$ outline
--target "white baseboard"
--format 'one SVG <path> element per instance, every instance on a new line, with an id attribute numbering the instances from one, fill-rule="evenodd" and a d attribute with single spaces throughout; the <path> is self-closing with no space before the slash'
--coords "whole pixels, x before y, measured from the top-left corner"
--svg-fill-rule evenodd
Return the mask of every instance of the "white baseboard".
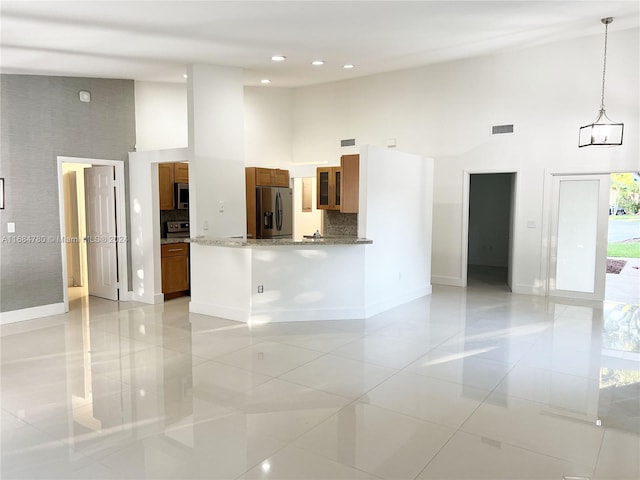
<path id="1" fill-rule="evenodd" d="M 65 309 L 64 302 L 51 304 L 4 312 L 0 312 L 0 325 L 34 319 L 49 316 L 63 314 L 65 313 Z"/>
<path id="2" fill-rule="evenodd" d="M 464 287 L 462 279 L 460 277 L 446 276 L 442 276 L 434 275 L 431 279 L 433 284 L 452 286 L 459 287 Z"/>
<path id="3" fill-rule="evenodd" d="M 393 297 L 380 300 L 366 306 L 366 318 L 367 318 L 395 307 L 419 298 L 432 294 L 432 285 L 429 284 Z"/>
<path id="4" fill-rule="evenodd" d="M 148 304 L 160 304 L 164 302 L 164 294 L 160 293 L 161 294 L 152 294 L 144 295 L 146 294 L 140 295 L 133 292 L 128 292 L 130 293 L 129 297 L 126 301 L 135 301 Z"/>
<path id="5" fill-rule="evenodd" d="M 293 322 L 300 321 L 340 320 L 363 319 L 432 293 L 432 286 L 429 284 L 409 292 L 379 301 L 372 305 L 361 307 L 333 308 L 321 309 L 290 309 L 256 310 L 252 311 L 225 306 L 191 301 L 189 305 L 189 312 L 242 322 L 261 323 Z"/>
<path id="6" fill-rule="evenodd" d="M 310 309 L 280 309 L 256 311 L 251 312 L 247 310 L 218 305 L 208 304 L 190 301 L 189 306 L 189 312 L 195 313 L 247 323 L 270 323 L 304 321 L 333 320 L 363 319 L 366 311 L 362 308 Z"/>
<path id="7" fill-rule="evenodd" d="M 215 317 L 241 322 L 248 323 L 250 318 L 250 312 L 246 309 L 241 309 L 222 305 L 210 304 L 199 302 L 189 301 L 189 312 Z"/>
<path id="8" fill-rule="evenodd" d="M 328 320 L 341 320 L 364 319 L 366 312 L 364 308 L 356 307 L 350 308 L 318 309 L 296 309 L 288 310 L 280 309 L 260 311 L 254 311 L 251 315 L 251 323 L 267 323 Z"/>
<path id="9" fill-rule="evenodd" d="M 539 287 L 535 287 L 531 285 L 527 284 L 517 284 L 512 286 L 512 293 L 528 295 L 539 296 L 546 296 L 546 293 L 543 288 Z"/>

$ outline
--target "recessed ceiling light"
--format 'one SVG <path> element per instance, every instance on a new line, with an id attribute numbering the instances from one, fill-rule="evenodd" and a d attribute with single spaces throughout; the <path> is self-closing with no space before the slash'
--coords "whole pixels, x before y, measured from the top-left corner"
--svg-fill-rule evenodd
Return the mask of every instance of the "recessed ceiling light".
<path id="1" fill-rule="evenodd" d="M 317 66 L 325 65 L 324 64 L 325 62 L 321 60 L 314 60 L 313 62 L 312 60 L 312 65 Z"/>
<path id="2" fill-rule="evenodd" d="M 186 79 L 188 78 L 188 76 L 185 72 L 185 74 L 183 74 L 183 78 Z"/>
<path id="3" fill-rule="evenodd" d="M 351 64 L 346 64 L 342 67 L 345 69 L 351 69 L 355 67 L 355 65 Z"/>
<path id="4" fill-rule="evenodd" d="M 268 84 L 272 82 L 268 79 L 262 79 L 261 82 L 263 84 Z"/>
<path id="5" fill-rule="evenodd" d="M 283 61 L 287 58 L 285 56 L 281 55 L 275 55 L 270 58 L 274 61 L 280 62 L 278 61 Z"/>

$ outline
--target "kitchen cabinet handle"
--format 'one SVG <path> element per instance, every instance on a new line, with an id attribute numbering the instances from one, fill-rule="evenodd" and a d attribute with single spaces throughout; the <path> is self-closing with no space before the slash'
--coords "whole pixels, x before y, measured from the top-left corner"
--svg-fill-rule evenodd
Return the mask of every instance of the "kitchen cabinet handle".
<path id="1" fill-rule="evenodd" d="M 180 248 L 176 248 L 174 249 L 167 249 L 168 252 L 176 252 L 184 250 Z"/>

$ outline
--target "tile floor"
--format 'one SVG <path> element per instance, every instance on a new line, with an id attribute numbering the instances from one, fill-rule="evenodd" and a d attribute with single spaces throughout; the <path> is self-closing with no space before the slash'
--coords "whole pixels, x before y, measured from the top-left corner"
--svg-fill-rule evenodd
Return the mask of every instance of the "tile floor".
<path id="1" fill-rule="evenodd" d="M 538 297 L 515 295 L 481 282 L 465 289 L 434 286 L 434 294 L 365 320 L 249 325 L 188 313 L 188 299 L 178 299 L 157 306 L 111 302 L 75 294 L 70 314 L 3 326 L 1 332 L 1 477 L 27 479 L 162 479 L 169 478 L 248 479 L 261 478 L 304 479 L 382 478 L 395 479 L 558 479 L 565 477 L 632 480 L 640 478 L 640 306 L 635 304 L 560 302 Z"/>

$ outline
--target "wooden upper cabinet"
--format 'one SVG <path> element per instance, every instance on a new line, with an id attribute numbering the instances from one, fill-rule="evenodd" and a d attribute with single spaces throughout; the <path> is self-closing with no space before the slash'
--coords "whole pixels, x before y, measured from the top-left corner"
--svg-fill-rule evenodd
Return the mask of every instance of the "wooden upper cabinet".
<path id="1" fill-rule="evenodd" d="M 358 213 L 359 205 L 359 154 L 343 155 L 341 158 L 341 175 L 339 188 L 340 190 L 340 211 L 343 213 Z"/>
<path id="2" fill-rule="evenodd" d="M 339 211 L 343 213 L 357 213 L 359 201 L 359 155 L 345 155 L 341 157 L 341 167 L 317 167 L 317 198 L 316 205 L 318 209 L 333 210 Z"/>
<path id="3" fill-rule="evenodd" d="M 268 186 L 289 187 L 290 183 L 289 174 L 288 170 L 253 167 L 247 167 L 254 171 L 255 179 L 255 186 Z"/>
<path id="4" fill-rule="evenodd" d="M 159 192 L 159 196 L 160 210 L 174 210 L 174 185 L 175 181 L 174 168 L 174 163 L 160 163 L 158 166 Z"/>
<path id="5" fill-rule="evenodd" d="M 172 210 L 176 208 L 175 201 L 175 183 L 188 183 L 188 163 L 182 162 L 174 163 L 162 163 L 158 164 L 159 196 L 160 210 Z"/>
<path id="6" fill-rule="evenodd" d="M 266 186 L 271 186 L 273 183 L 273 174 L 271 169 L 263 168 L 254 168 L 255 174 L 255 185 Z"/>
<path id="7" fill-rule="evenodd" d="M 290 183 L 289 170 L 275 169 L 273 171 L 273 186 L 284 187 L 289 187 Z"/>
<path id="8" fill-rule="evenodd" d="M 188 163 L 179 162 L 174 164 L 174 174 L 176 183 L 189 183 L 189 167 Z"/>

